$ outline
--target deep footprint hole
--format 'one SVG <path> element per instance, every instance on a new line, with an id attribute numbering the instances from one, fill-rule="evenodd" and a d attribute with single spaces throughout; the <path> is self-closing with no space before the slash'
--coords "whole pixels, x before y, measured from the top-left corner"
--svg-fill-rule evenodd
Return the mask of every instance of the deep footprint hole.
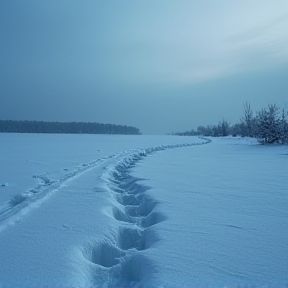
<path id="1" fill-rule="evenodd" d="M 125 210 L 126 214 L 132 217 L 144 217 L 150 214 L 158 203 L 159 202 L 150 197 L 146 195 L 143 195 L 142 200 L 139 205 L 127 205 L 125 208 Z"/>
<path id="2" fill-rule="evenodd" d="M 135 185 L 140 185 L 136 183 L 140 180 L 142 180 L 141 178 L 131 177 L 133 176 L 129 176 L 118 186 L 121 188 L 126 189 L 124 190 L 128 189 L 129 191 L 129 188 L 133 187 Z"/>
<path id="3" fill-rule="evenodd" d="M 151 187 L 143 185 L 137 184 L 139 183 L 135 183 L 130 186 L 130 187 L 125 189 L 126 193 L 128 194 L 132 194 L 137 195 L 142 194 L 146 192 L 151 189 Z"/>
<path id="4" fill-rule="evenodd" d="M 123 194 L 121 195 L 116 195 L 115 197 L 117 201 L 121 204 L 125 206 L 128 205 L 140 205 L 143 200 L 143 195 L 124 194 Z"/>
<path id="5" fill-rule="evenodd" d="M 113 217 L 117 220 L 123 222 L 132 223 L 136 222 L 118 208 L 117 207 L 113 207 L 112 214 L 113 212 Z"/>
<path id="6" fill-rule="evenodd" d="M 133 228 L 129 227 L 120 227 L 119 230 L 117 242 L 118 246 L 123 250 L 135 249 L 139 251 L 145 250 L 149 248 L 155 243 L 159 241 L 159 238 L 155 231 L 150 229 L 142 230 L 136 227 Z"/>
<path id="7" fill-rule="evenodd" d="M 158 203 L 159 202 L 150 197 L 146 195 L 145 195 L 142 202 L 139 206 L 137 210 L 139 216 L 146 216 L 150 214 Z"/>
<path id="8" fill-rule="evenodd" d="M 125 256 L 125 253 L 110 243 L 106 242 L 101 242 L 103 243 L 98 243 L 89 248 L 85 249 L 87 250 L 84 256 L 87 260 L 93 263 L 107 268 L 112 267 L 120 263 L 120 259 Z"/>
<path id="9" fill-rule="evenodd" d="M 144 256 L 140 254 L 136 254 L 131 257 L 131 258 L 126 260 L 122 265 L 120 274 L 121 276 L 116 286 L 119 287 L 147 287 L 147 282 L 151 280 L 156 271 L 152 261 L 148 259 Z"/>
<path id="10" fill-rule="evenodd" d="M 163 213 L 157 212 L 153 212 L 144 218 L 140 220 L 142 221 L 140 222 L 142 227 L 147 228 L 153 226 L 166 220 L 167 218 Z"/>

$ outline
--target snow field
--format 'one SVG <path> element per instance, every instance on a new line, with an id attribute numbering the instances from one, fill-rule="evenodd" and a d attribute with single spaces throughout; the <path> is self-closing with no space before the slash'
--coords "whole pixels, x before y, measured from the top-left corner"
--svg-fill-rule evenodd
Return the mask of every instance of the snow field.
<path id="1" fill-rule="evenodd" d="M 136 167 L 132 176 L 146 178 L 141 183 L 153 187 L 147 193 L 161 203 L 161 210 L 168 219 L 157 226 L 157 232 L 161 240 L 161 244 L 150 257 L 156 267 L 161 267 L 157 273 L 157 283 L 162 287 L 286 287 L 288 280 L 288 232 L 288 215 L 287 211 L 288 197 L 287 193 L 288 179 L 287 147 L 279 146 L 263 146 L 254 144 L 244 139 L 213 139 L 212 144 L 183 149 L 169 150 L 164 153 L 158 153 L 146 159 Z"/>
<path id="2" fill-rule="evenodd" d="M 0 171 L 8 185 L 0 189 L 1 193 L 10 193 L 10 187 L 23 187 L 21 194 L 32 193 L 22 201 L 15 202 L 15 193 L 11 193 L 11 200 L 4 201 L 0 207 L 0 287 L 123 287 L 287 287 L 288 234 L 287 192 L 288 182 L 287 147 L 273 146 L 268 147 L 256 145 L 252 139 L 227 138 L 208 140 L 191 137 L 94 137 L 74 138 L 34 135 L 39 142 L 60 139 L 46 155 L 36 151 L 41 162 L 38 173 L 30 161 L 21 162 L 24 175 L 38 181 L 33 188 L 24 181 L 10 181 L 6 170 Z M 8 165 L 19 162 L 19 158 L 8 154 L 0 160 Z M 25 159 L 35 157 L 33 150 L 26 147 Z M 77 142 L 71 145 L 71 139 Z M 49 157 L 56 154 L 60 157 Z"/>

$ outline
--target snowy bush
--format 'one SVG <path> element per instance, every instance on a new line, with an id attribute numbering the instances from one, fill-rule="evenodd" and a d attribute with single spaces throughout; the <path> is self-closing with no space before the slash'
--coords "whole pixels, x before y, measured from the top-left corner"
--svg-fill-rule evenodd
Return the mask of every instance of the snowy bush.
<path id="1" fill-rule="evenodd" d="M 279 112 L 279 108 L 276 107 L 276 105 L 268 105 L 268 109 L 263 108 L 260 112 L 257 113 L 256 120 L 256 137 L 259 138 L 259 142 L 266 144 L 279 143 L 280 137 L 281 139 L 280 132 L 280 125 Z"/>
<path id="2" fill-rule="evenodd" d="M 263 108 L 258 112 L 253 112 L 249 103 L 247 102 L 243 104 L 243 109 L 244 115 L 240 118 L 240 122 L 230 126 L 228 121 L 224 120 L 220 121 L 218 125 L 198 126 L 197 131 L 192 130 L 188 132 L 180 133 L 176 133 L 173 135 L 194 135 L 211 136 L 215 137 L 233 135 L 233 136 L 252 137 L 257 138 L 260 143 L 265 144 L 288 144 L 288 112 L 283 109 L 281 113 L 279 108 L 274 104 L 269 104 L 267 108 Z"/>
<path id="3" fill-rule="evenodd" d="M 288 115 L 283 108 L 281 115 L 279 114 L 280 109 L 274 104 L 269 104 L 267 108 L 264 108 L 257 112 L 255 117 L 251 109 L 250 104 L 246 102 L 244 105 L 244 116 L 240 119 L 242 126 L 238 125 L 234 125 L 234 126 L 238 133 L 240 131 L 242 136 L 256 137 L 260 143 L 265 144 L 283 144 L 288 143 Z"/>

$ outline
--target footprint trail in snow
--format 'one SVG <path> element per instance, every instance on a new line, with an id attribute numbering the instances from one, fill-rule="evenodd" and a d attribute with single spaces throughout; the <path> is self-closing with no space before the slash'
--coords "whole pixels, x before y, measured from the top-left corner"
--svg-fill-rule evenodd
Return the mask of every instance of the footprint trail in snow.
<path id="1" fill-rule="evenodd" d="M 159 202 L 147 193 L 150 187 L 141 184 L 141 179 L 131 176 L 131 170 L 137 163 L 147 156 L 159 151 L 169 149 L 199 145 L 210 143 L 210 140 L 205 139 L 200 143 L 171 145 L 145 149 L 121 160 L 117 163 L 108 167 L 106 172 L 102 175 L 102 179 L 106 183 L 106 187 L 111 196 L 111 207 L 105 209 L 104 213 L 116 221 L 118 229 L 114 234 L 113 242 L 108 237 L 100 242 L 95 241 L 95 244 L 87 244 L 83 250 L 83 256 L 89 261 L 94 264 L 91 273 L 95 280 L 95 287 L 101 283 L 103 287 L 149 287 L 151 280 L 156 273 L 157 269 L 145 252 L 153 247 L 160 239 L 157 233 L 157 225 L 168 218 L 161 212 Z"/>

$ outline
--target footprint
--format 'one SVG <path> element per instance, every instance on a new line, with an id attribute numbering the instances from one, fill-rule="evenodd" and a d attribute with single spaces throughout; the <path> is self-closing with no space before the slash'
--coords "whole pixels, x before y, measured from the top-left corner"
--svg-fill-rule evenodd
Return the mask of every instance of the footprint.
<path id="1" fill-rule="evenodd" d="M 112 212 L 113 217 L 117 220 L 123 222 L 130 223 L 134 223 L 136 222 L 118 208 L 117 207 L 113 207 Z"/>
<path id="2" fill-rule="evenodd" d="M 132 256 L 122 263 L 120 273 L 121 276 L 117 283 L 116 287 L 149 287 L 149 283 L 154 274 L 155 274 L 156 270 L 152 262 L 142 255 L 138 253 Z"/>
<path id="3" fill-rule="evenodd" d="M 146 192 L 151 189 L 151 187 L 143 185 L 137 184 L 139 183 L 134 183 L 132 186 L 125 190 L 127 194 L 132 194 L 136 195 L 138 194 L 142 194 Z"/>
<path id="4" fill-rule="evenodd" d="M 118 184 L 120 182 L 127 178 L 126 174 L 125 176 L 123 172 L 121 173 L 117 172 L 119 171 L 114 171 L 111 176 L 112 176 L 111 178 L 117 181 Z"/>
<path id="5" fill-rule="evenodd" d="M 142 230 L 142 232 L 139 228 L 121 227 L 120 226 L 118 234 L 117 245 L 123 250 L 135 249 L 138 251 L 145 250 L 149 248 L 155 243 L 159 241 L 159 237 L 157 235 L 154 231 L 150 229 Z"/>
<path id="6" fill-rule="evenodd" d="M 141 216 L 146 216 L 150 214 L 158 203 L 159 202 L 150 197 L 146 196 L 145 195 L 144 200 L 140 205 L 138 209 L 138 214 Z"/>
<path id="7" fill-rule="evenodd" d="M 112 191 L 116 193 L 121 194 L 125 193 L 125 190 L 122 189 L 118 187 L 110 187 Z"/>
<path id="8" fill-rule="evenodd" d="M 141 217 L 149 215 L 153 210 L 158 203 L 159 202 L 150 197 L 144 194 L 140 203 L 141 204 L 135 205 L 127 205 L 125 208 L 125 213 L 130 216 L 133 217 Z"/>
<path id="9" fill-rule="evenodd" d="M 125 253 L 115 246 L 107 242 L 101 242 L 103 243 L 98 243 L 94 246 L 87 249 L 83 255 L 87 260 L 93 263 L 107 268 L 112 267 L 120 263 L 121 258 L 125 256 Z"/>
<path id="10" fill-rule="evenodd" d="M 133 189 L 133 187 L 138 185 L 139 187 L 139 184 L 137 184 L 137 181 L 141 180 L 140 179 L 132 177 L 129 177 L 127 178 L 121 183 L 119 185 L 120 188 L 127 190 Z"/>
<path id="11" fill-rule="evenodd" d="M 109 181 L 116 185 L 119 185 L 121 182 L 122 181 L 114 178 L 111 178 Z"/>
<path id="12" fill-rule="evenodd" d="M 159 212 L 152 212 L 146 217 L 141 220 L 141 226 L 145 228 L 147 228 L 153 226 L 166 220 L 168 218 L 165 215 Z"/>
<path id="13" fill-rule="evenodd" d="M 128 205 L 140 205 L 143 200 L 143 195 L 136 195 L 136 196 L 132 194 L 127 194 L 121 195 L 117 194 L 119 195 L 115 195 L 115 199 L 121 204 L 125 206 Z"/>

